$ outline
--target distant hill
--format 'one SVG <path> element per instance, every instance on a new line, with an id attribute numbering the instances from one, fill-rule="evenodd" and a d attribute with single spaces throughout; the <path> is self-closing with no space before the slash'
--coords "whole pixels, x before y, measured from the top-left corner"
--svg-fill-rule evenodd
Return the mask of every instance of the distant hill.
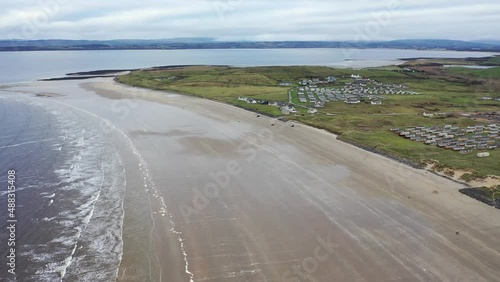
<path id="1" fill-rule="evenodd" d="M 472 42 L 453 40 L 415 40 L 373 41 L 348 42 L 340 41 L 283 41 L 261 42 L 247 41 L 229 42 L 217 41 L 211 38 L 174 38 L 172 39 L 144 40 L 129 39 L 117 40 L 66 40 L 60 39 L 38 40 L 0 40 L 0 51 L 24 51 L 47 50 L 121 50 L 174 49 L 232 49 L 243 48 L 258 49 L 281 48 L 382 48 L 405 49 L 436 49 L 466 51 L 481 51 L 500 52 L 500 41 L 488 41 Z"/>
<path id="2" fill-rule="evenodd" d="M 382 42 L 382 44 L 386 44 L 391 47 L 399 47 L 415 49 L 440 49 L 463 50 L 472 50 L 476 49 L 483 50 L 499 49 L 500 45 L 482 43 L 480 42 L 472 42 L 453 40 L 394 40 L 396 41 Z"/>
<path id="3" fill-rule="evenodd" d="M 496 45 L 500 46 L 500 40 L 474 40 L 476 41 L 472 41 L 470 42 L 476 43 L 480 43 L 487 44 Z"/>

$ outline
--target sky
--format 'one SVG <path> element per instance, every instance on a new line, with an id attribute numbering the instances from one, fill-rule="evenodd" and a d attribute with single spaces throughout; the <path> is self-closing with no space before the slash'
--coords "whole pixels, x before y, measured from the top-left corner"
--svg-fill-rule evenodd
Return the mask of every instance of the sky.
<path id="1" fill-rule="evenodd" d="M 194 37 L 207 37 L 222 41 L 243 40 L 256 41 L 309 40 L 342 41 L 412 39 L 500 40 L 500 1 L 496 0 L 359 0 L 353 1 L 321 0 L 151 0 L 144 1 L 130 0 L 111 1 L 95 0 L 19 0 L 13 1 L 1 0 L 0 19 L 0 39 L 88 39 L 97 40 L 120 39 L 160 39 Z"/>

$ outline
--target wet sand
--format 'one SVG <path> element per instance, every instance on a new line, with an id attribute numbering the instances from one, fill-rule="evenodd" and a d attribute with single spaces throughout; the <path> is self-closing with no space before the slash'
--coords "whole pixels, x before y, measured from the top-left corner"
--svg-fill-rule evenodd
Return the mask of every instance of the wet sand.
<path id="1" fill-rule="evenodd" d="M 117 281 L 472 281 L 500 281 L 500 211 L 457 192 L 461 185 L 423 170 L 418 170 L 336 140 L 333 134 L 299 124 L 285 123 L 224 104 L 192 97 L 127 87 L 113 82 L 109 79 L 98 79 L 87 82 L 62 82 L 38 83 L 35 87 L 68 96 L 49 98 L 83 109 L 108 120 L 113 126 L 113 137 L 126 162 L 127 180 L 124 207 L 124 254 Z M 67 89 L 79 87 L 81 93 L 68 93 Z"/>

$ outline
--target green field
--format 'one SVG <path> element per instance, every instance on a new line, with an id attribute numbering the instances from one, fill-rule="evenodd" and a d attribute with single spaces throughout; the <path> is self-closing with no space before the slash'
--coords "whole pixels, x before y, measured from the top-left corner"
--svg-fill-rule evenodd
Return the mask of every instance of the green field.
<path id="1" fill-rule="evenodd" d="M 489 58 L 486 62 L 487 64 L 500 66 L 500 56 L 496 56 Z"/>
<path id="2" fill-rule="evenodd" d="M 491 56 L 493 57 L 473 58 L 430 58 L 414 60 L 405 63 L 404 66 L 413 66 L 433 64 L 446 65 L 469 65 L 492 66 L 500 66 L 500 56 Z"/>
<path id="3" fill-rule="evenodd" d="M 470 75 L 479 77 L 484 78 L 493 78 L 497 79 L 500 78 L 500 67 L 495 67 L 488 69 L 474 69 L 459 67 L 449 67 L 451 68 L 447 68 L 447 71 L 454 74 L 459 74 Z"/>
<path id="4" fill-rule="evenodd" d="M 353 73 L 385 83 L 408 85 L 409 90 L 421 93 L 421 95 L 387 95 L 382 106 L 374 106 L 367 102 L 351 105 L 341 102 L 330 102 L 315 115 L 306 114 L 308 110 L 297 106 L 298 113 L 286 116 L 287 118 L 337 133 L 341 139 L 366 147 L 374 148 L 378 151 L 396 158 L 408 160 L 417 165 L 423 165 L 426 160 L 438 161 L 441 167 L 453 169 L 470 170 L 475 177 L 500 176 L 500 150 L 491 151 L 491 157 L 480 159 L 476 156 L 477 151 L 462 155 L 456 152 L 404 139 L 389 131 L 390 128 L 400 128 L 418 126 L 441 126 L 445 124 L 465 126 L 486 122 L 463 117 L 459 114 L 466 113 L 500 111 L 500 102 L 492 100 L 486 102 L 480 98 L 484 96 L 500 97 L 500 68 L 482 70 L 459 68 L 443 68 L 437 67 L 430 72 L 405 72 L 398 66 L 357 70 L 307 66 L 279 67 L 256 67 L 246 68 L 195 66 L 157 70 L 136 71 L 117 78 L 120 82 L 134 86 L 173 91 L 220 101 L 274 117 L 282 115 L 279 108 L 266 105 L 250 104 L 236 99 L 241 96 L 262 100 L 288 102 L 288 90 L 293 88 L 292 103 L 309 107 L 310 103 L 299 103 L 297 96 L 298 83 L 301 79 L 322 78 L 334 75 L 338 82 L 323 87 L 332 88 L 340 88 L 347 82 L 354 81 L 349 77 Z M 447 113 L 449 117 L 441 118 L 424 118 L 422 112 Z M 291 81 L 294 85 L 285 87 L 278 85 L 282 81 Z"/>

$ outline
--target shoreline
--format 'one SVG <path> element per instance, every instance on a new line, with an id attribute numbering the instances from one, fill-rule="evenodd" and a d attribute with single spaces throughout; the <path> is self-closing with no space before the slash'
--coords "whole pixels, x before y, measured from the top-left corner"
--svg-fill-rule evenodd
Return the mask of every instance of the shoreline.
<path id="1" fill-rule="evenodd" d="M 500 204 L 495 204 L 495 200 L 485 201 L 483 193 L 477 192 L 469 192 L 473 189 L 478 189 L 482 186 L 477 186 L 470 183 L 453 178 L 427 168 L 423 165 L 420 165 L 408 159 L 398 157 L 383 151 L 343 138 L 337 133 L 326 128 L 320 127 L 294 120 L 292 121 L 295 123 L 302 124 L 302 125 L 321 130 L 333 135 L 337 140 L 361 149 L 365 151 L 374 153 L 392 160 L 412 168 L 419 169 L 430 172 L 438 176 L 464 186 L 464 188 L 457 190 L 460 192 L 484 204 L 500 209 Z M 179 95 L 183 95 L 203 99 L 233 107 L 270 118 L 287 122 L 286 116 L 275 117 L 263 112 L 258 111 L 238 105 L 232 104 L 217 100 L 208 98 L 193 94 L 176 91 L 165 91 L 133 86 L 122 83 L 117 80 L 118 75 L 114 77 L 113 82 L 128 88 L 136 88 L 145 90 L 156 91 L 167 93 L 171 93 Z M 477 183 L 482 181 L 476 181 Z"/>
<path id="2" fill-rule="evenodd" d="M 39 81 L 81 80 L 85 80 L 95 78 L 113 78 L 113 81 L 127 87 L 135 87 L 121 83 L 117 80 L 118 76 L 132 71 L 143 70 L 165 70 L 172 69 L 195 66 L 228 67 L 227 65 L 166 65 L 137 69 L 123 69 L 95 70 L 72 73 L 67 73 L 65 77 L 59 77 L 44 79 L 40 79 Z M 465 186 L 465 189 L 474 188 L 481 188 L 481 186 L 475 185 L 459 179 L 451 178 L 443 174 L 424 167 L 408 159 L 398 157 L 380 150 L 349 140 L 344 139 L 337 133 L 326 128 L 320 127 L 294 120 L 294 122 L 303 124 L 312 127 L 324 130 L 335 135 L 337 139 L 355 146 L 367 151 L 373 152 L 414 168 L 424 169 L 425 170 Z M 200 98 L 229 105 L 238 108 L 264 116 L 272 118 L 282 119 L 286 120 L 287 116 L 276 117 L 264 112 L 245 107 L 240 105 L 232 104 L 208 98 L 193 94 L 180 91 L 169 91 L 172 93 Z M 492 56 L 479 58 L 472 57 L 468 58 L 463 58 L 463 60 L 473 62 L 500 55 L 496 55 Z M 418 58 L 400 58 L 402 64 L 403 64 L 411 60 L 424 59 L 437 59 L 435 58 L 430 58 L 420 57 Z M 472 197 L 484 203 L 480 196 L 471 196 L 472 195 L 477 195 L 474 193 L 467 193 L 467 195 Z M 145 90 L 161 91 L 161 90 L 141 88 Z M 436 58 L 439 59 L 457 59 L 455 58 Z"/>
<path id="3" fill-rule="evenodd" d="M 197 64 L 176 64 L 172 65 L 164 65 L 141 68 L 108 69 L 95 69 L 95 70 L 66 73 L 65 76 L 44 78 L 37 81 L 77 80 L 84 79 L 106 77 L 110 77 L 118 75 L 121 73 L 142 70 L 164 70 L 188 67 L 204 66 L 205 67 L 234 67 L 230 65 Z M 395 58 L 394 61 L 384 60 L 391 64 L 378 67 L 383 67 L 402 65 L 410 61 L 435 59 L 444 60 L 463 60 L 467 62 L 482 62 L 485 58 L 500 57 L 500 51 L 496 52 L 488 52 L 496 54 L 483 57 L 469 57 L 465 58 L 445 57 L 441 58 L 431 57 L 421 57 L 399 58 Z M 359 69 L 360 67 L 338 66 L 334 66 L 324 65 L 325 67 L 345 69 Z M 347 58 L 344 62 L 359 61 L 364 61 L 367 59 L 351 59 Z M 372 66 L 361 67 L 362 69 L 377 68 Z M 260 67 L 258 66 L 237 66 L 240 67 Z M 414 50 L 412 49 L 394 49 L 397 50 Z M 454 51 L 456 52 L 470 52 L 472 51 Z M 387 50 L 387 48 L 374 48 L 376 49 L 382 49 Z M 488 66 L 496 66 L 492 64 L 488 64 Z M 336 49 L 344 49 L 342 48 L 333 48 Z M 455 50 L 444 50 L 447 51 L 453 51 Z M 7 85 L 11 83 L 4 83 Z M 365 50 L 364 48 L 359 50 Z M 369 49 L 374 49 L 372 48 L 366 48 Z"/>
<path id="4" fill-rule="evenodd" d="M 289 271 L 313 255 L 320 242 L 335 242 L 332 253 L 310 276 L 319 281 L 327 281 L 332 277 L 339 277 L 338 281 L 390 281 L 402 277 L 431 281 L 437 277 L 443 280 L 451 280 L 458 275 L 469 281 L 493 281 L 500 273 L 500 252 L 494 248 L 500 235 L 498 211 L 457 192 L 458 184 L 419 169 L 412 168 L 390 159 L 339 140 L 332 133 L 299 123 L 292 128 L 289 123 L 266 117 L 257 118 L 255 113 L 224 103 L 170 92 L 139 89 L 106 78 L 89 81 L 36 82 L 35 89 L 55 88 L 56 93 L 68 92 L 63 101 L 89 111 L 110 121 L 132 140 L 135 150 L 126 150 L 122 157 L 126 168 L 127 181 L 124 204 L 125 215 L 123 227 L 124 249 L 117 281 L 196 281 L 200 280 L 223 281 L 282 281 Z M 215 198 L 206 184 L 216 184 L 211 175 L 227 173 L 227 163 L 236 162 L 242 173 L 231 175 L 227 186 L 221 186 Z M 113 104 L 136 105 L 125 118 L 111 111 Z M 188 205 L 197 212 L 187 215 L 182 213 L 182 205 Z M 205 196 L 208 202 L 200 206 L 192 205 L 195 198 L 201 204 Z M 145 179 L 140 168 L 149 169 L 149 178 Z M 171 215 L 176 227 L 172 230 L 167 215 Z M 118 136 L 119 144 L 128 142 Z M 142 157 L 135 161 L 135 151 Z M 139 165 L 142 159 L 148 166 Z"/>
<path id="5" fill-rule="evenodd" d="M 208 99 L 200 99 L 207 102 L 198 101 L 202 104 L 215 104 L 220 105 L 221 108 L 230 108 L 231 111 L 242 111 L 247 112 L 243 115 L 248 116 L 250 115 L 255 116 L 255 113 L 241 108 L 235 107 L 229 104 L 217 101 L 213 101 Z M 307 131 L 317 131 L 319 135 L 324 136 L 328 139 L 332 137 L 336 137 L 336 135 L 328 131 L 310 126 L 301 124 L 300 123 L 299 127 L 303 127 Z M 348 146 L 353 148 L 353 154 L 359 154 L 355 151 L 358 151 L 360 155 L 370 154 L 373 153 L 365 150 L 353 145 L 339 140 L 340 143 L 346 144 L 343 146 Z M 193 99 L 199 99 L 198 97 L 191 97 L 180 94 L 173 92 L 157 91 L 149 89 L 145 89 L 151 92 L 160 94 L 169 94 L 182 95 L 186 97 L 190 101 Z M 122 83 L 112 82 L 118 84 L 116 90 L 123 88 L 129 89 L 133 90 L 135 88 L 130 86 L 121 84 Z M 487 206 L 482 203 L 476 202 L 474 199 L 474 206 L 478 207 Z M 413 169 L 404 165 L 404 168 L 400 168 L 405 171 L 411 170 Z M 379 154 L 376 154 L 377 158 L 387 159 L 388 158 Z M 418 169 L 418 174 L 426 174 L 425 170 Z M 443 180 L 443 182 L 449 181 L 449 179 L 444 178 L 440 176 L 438 177 Z M 411 194 L 411 199 L 413 199 L 417 196 Z M 439 193 L 440 194 L 444 192 L 440 189 L 438 189 Z M 463 233 L 465 231 L 459 230 Z M 145 97 L 139 97 L 140 99 Z M 439 176 L 433 173 L 437 177 Z M 410 199 L 410 196 L 407 197 Z M 389 160 L 383 161 L 385 162 Z M 446 201 L 445 199 L 442 200 Z"/>

